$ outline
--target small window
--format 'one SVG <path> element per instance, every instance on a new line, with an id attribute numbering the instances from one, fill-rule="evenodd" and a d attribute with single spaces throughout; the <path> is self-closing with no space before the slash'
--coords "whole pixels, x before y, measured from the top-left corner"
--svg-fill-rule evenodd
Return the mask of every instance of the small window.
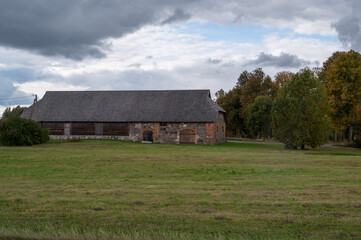
<path id="1" fill-rule="evenodd" d="M 134 128 L 133 133 L 133 134 L 138 135 L 141 133 L 140 128 Z"/>
<path id="2" fill-rule="evenodd" d="M 127 123 L 104 123 L 103 126 L 103 135 L 116 136 L 129 136 L 129 127 Z"/>
<path id="3" fill-rule="evenodd" d="M 81 122 L 77 123 L 72 123 L 71 134 L 72 135 L 95 135 L 95 123 Z"/>
<path id="4" fill-rule="evenodd" d="M 167 126 L 167 123 L 166 122 L 162 122 L 161 121 L 160 126 L 165 127 Z"/>
<path id="5" fill-rule="evenodd" d="M 222 132 L 224 132 L 224 126 L 222 126 Z"/>
<path id="6" fill-rule="evenodd" d="M 219 132 L 219 128 L 218 125 L 216 131 Z"/>
<path id="7" fill-rule="evenodd" d="M 48 122 L 44 122 L 41 124 L 42 128 L 47 129 L 50 131 L 50 135 L 64 135 L 64 123 L 54 123 Z"/>
<path id="8" fill-rule="evenodd" d="M 199 134 L 205 134 L 205 129 L 198 129 L 197 132 Z"/>

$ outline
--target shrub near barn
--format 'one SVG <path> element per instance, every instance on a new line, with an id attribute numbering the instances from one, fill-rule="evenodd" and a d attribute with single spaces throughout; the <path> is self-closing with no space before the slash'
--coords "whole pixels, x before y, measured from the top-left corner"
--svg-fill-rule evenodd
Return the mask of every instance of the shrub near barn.
<path id="1" fill-rule="evenodd" d="M 39 123 L 33 120 L 23 119 L 19 117 L 13 117 L 9 118 L 3 118 L 0 122 L 0 144 L 8 146 L 17 146 L 28 145 L 28 146 L 47 142 L 49 140 L 48 131 L 41 128 Z"/>

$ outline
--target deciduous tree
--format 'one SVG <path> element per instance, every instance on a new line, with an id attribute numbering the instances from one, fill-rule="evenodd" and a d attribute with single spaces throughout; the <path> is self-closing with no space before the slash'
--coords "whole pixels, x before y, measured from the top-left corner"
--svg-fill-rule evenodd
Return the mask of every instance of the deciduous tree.
<path id="1" fill-rule="evenodd" d="M 286 71 L 282 71 L 282 72 L 277 73 L 275 77 L 275 81 L 272 84 L 272 88 L 271 97 L 272 99 L 276 98 L 280 91 L 283 86 L 284 88 L 285 84 L 286 84 L 291 81 L 291 80 L 294 75 L 294 73 Z"/>
<path id="2" fill-rule="evenodd" d="M 330 122 L 328 117 L 329 111 L 329 107 L 327 103 L 327 97 L 326 90 L 322 83 L 315 77 L 313 72 L 307 68 L 300 71 L 293 77 L 291 81 L 282 88 L 277 98 L 275 99 L 272 110 L 272 128 L 275 138 L 289 146 L 303 148 L 306 146 L 317 147 L 323 144 L 327 141 L 326 138 L 330 128 Z"/>
<path id="3" fill-rule="evenodd" d="M 217 99 L 224 96 L 225 94 L 224 90 L 222 89 L 218 90 L 215 94 L 215 95 Z"/>
<path id="4" fill-rule="evenodd" d="M 247 83 L 249 79 L 250 75 L 247 71 L 243 71 L 240 75 L 237 81 L 235 88 L 240 89 L 240 90 L 243 89 L 243 88 Z"/>
<path id="5" fill-rule="evenodd" d="M 353 137 L 353 127 L 356 123 L 356 118 L 357 106 L 361 105 L 361 54 L 352 50 L 348 52 L 335 52 L 323 65 L 323 67 L 319 75 L 320 80 L 325 84 L 329 98 L 328 101 L 331 107 L 331 116 L 334 127 L 336 131 L 341 133 L 348 129 L 348 133 L 349 141 L 352 141 Z"/>
<path id="6" fill-rule="evenodd" d="M 20 107 L 18 104 L 18 106 L 11 109 L 10 107 L 7 107 L 3 113 L 2 116 L 3 118 L 7 118 L 20 117 L 20 116 L 22 113 L 26 108 L 27 107 Z"/>
<path id="7" fill-rule="evenodd" d="M 273 103 L 271 98 L 267 96 L 258 96 L 255 100 L 253 104 L 251 104 L 248 108 L 247 125 L 249 130 L 252 137 L 256 137 L 259 138 L 261 137 L 266 138 L 271 136 L 271 113 L 272 105 Z"/>
<path id="8" fill-rule="evenodd" d="M 240 113 L 241 109 L 240 98 L 241 90 L 236 87 L 226 93 L 222 96 L 218 97 L 216 101 L 218 105 L 222 107 L 227 113 L 227 135 L 232 136 L 234 135 L 239 136 L 240 134 L 245 135 L 246 126 L 245 125 L 244 119 L 241 118 Z"/>
<path id="9" fill-rule="evenodd" d="M 253 103 L 257 96 L 270 96 L 271 92 L 272 85 L 272 81 L 270 77 L 265 74 L 261 68 L 258 68 L 249 74 L 249 78 L 248 80 L 241 90 L 241 94 L 240 101 L 242 107 L 241 112 L 241 117 L 244 119 L 248 118 L 247 117 L 248 110 L 248 106 Z"/>

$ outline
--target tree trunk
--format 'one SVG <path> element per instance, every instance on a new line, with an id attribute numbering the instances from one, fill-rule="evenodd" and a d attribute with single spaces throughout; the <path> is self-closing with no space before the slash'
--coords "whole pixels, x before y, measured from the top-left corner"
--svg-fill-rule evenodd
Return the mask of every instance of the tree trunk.
<path id="1" fill-rule="evenodd" d="M 349 139 L 349 143 L 351 143 L 353 140 L 353 135 L 352 137 L 353 131 L 352 124 L 349 128 L 349 137 L 348 135 Z"/>
<path id="2" fill-rule="evenodd" d="M 244 138 L 247 138 L 248 137 L 246 133 L 242 130 L 241 129 L 241 133 Z"/>
<path id="3" fill-rule="evenodd" d="M 337 140 L 338 134 L 337 136 L 337 131 L 335 129 L 335 137 L 334 141 L 337 142 L 338 138 Z"/>
<path id="4" fill-rule="evenodd" d="M 349 142 L 351 143 L 353 140 L 353 124 L 355 121 L 355 116 L 354 116 L 351 124 L 349 130 Z"/>
<path id="5" fill-rule="evenodd" d="M 340 139 L 342 143 L 344 140 L 344 136 L 342 128 L 342 123 L 340 126 Z"/>

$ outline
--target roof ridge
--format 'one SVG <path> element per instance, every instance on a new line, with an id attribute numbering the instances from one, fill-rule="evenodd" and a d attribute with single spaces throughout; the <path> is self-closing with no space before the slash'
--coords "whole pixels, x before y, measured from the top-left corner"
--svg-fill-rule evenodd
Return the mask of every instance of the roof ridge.
<path id="1" fill-rule="evenodd" d="M 178 91 L 210 91 L 210 89 L 179 89 L 177 90 L 75 90 L 57 91 L 45 91 L 48 92 L 63 92 L 61 93 L 68 92 L 104 92 L 161 92 Z"/>

